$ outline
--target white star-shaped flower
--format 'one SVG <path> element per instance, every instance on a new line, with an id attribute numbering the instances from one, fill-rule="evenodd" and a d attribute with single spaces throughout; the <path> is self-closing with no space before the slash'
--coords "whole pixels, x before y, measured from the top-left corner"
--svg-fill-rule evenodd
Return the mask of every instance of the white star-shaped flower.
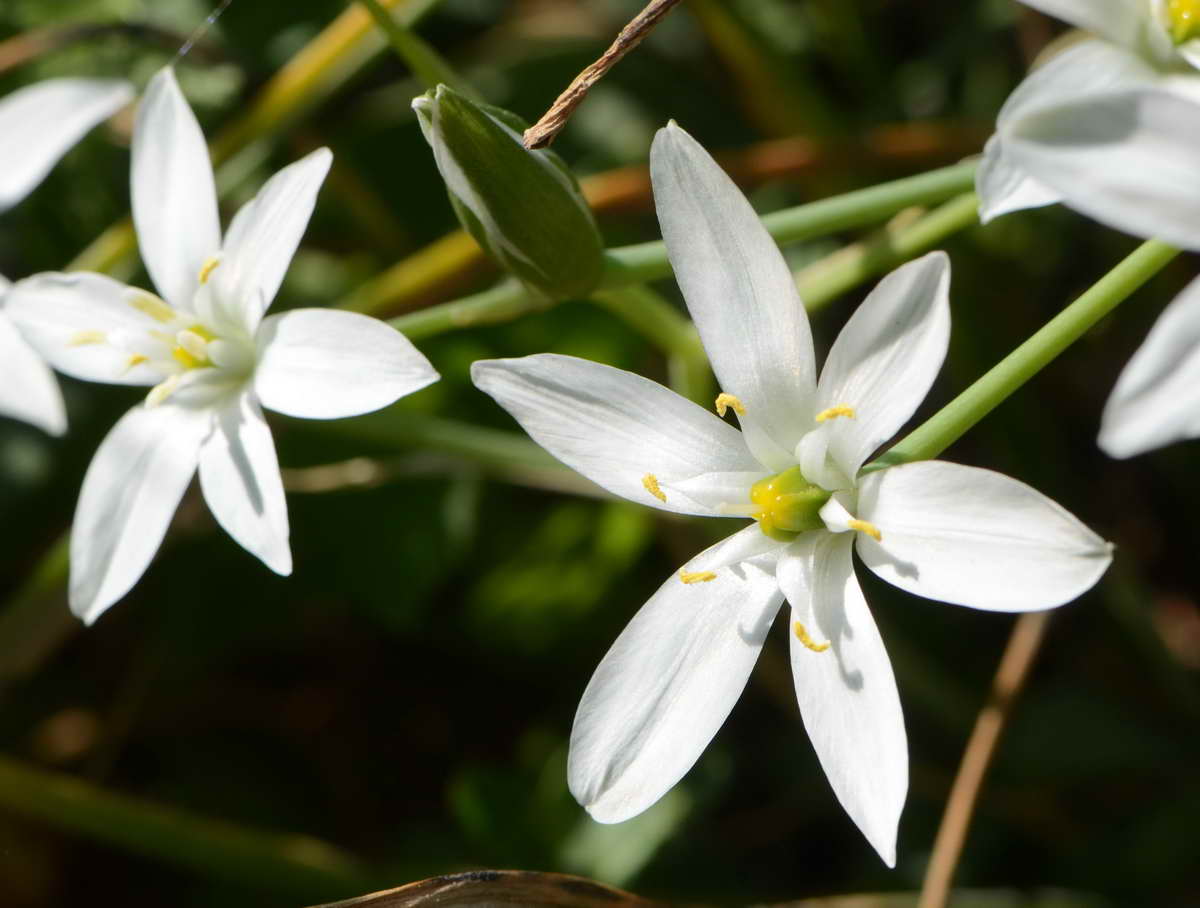
<path id="1" fill-rule="evenodd" d="M 1200 17 L 1199 0 L 1021 0 L 1028 5 L 1065 20 L 1094 34 L 1071 45 L 1027 77 L 1013 92 L 999 114 L 995 135 L 988 141 L 977 181 L 983 221 L 1008 212 L 1059 201 L 1113 228 L 1144 237 L 1156 237 L 1185 248 L 1200 249 Z"/>
<path id="2" fill-rule="evenodd" d="M 907 790 L 907 743 L 892 668 L 852 568 L 852 548 L 877 576 L 920 596 L 996 611 L 1044 609 L 1069 601 L 1093 585 L 1110 562 L 1110 547 L 1065 510 L 1022 483 L 989 471 L 934 460 L 859 474 L 864 461 L 909 419 L 930 386 L 947 351 L 949 263 L 943 253 L 933 253 L 887 276 L 848 321 L 817 379 L 808 320 L 783 257 L 740 192 L 691 136 L 671 124 L 653 142 L 651 169 L 659 218 L 674 270 L 721 386 L 716 408 L 735 410 L 742 431 L 652 381 L 605 365 L 551 354 L 475 363 L 472 377 L 556 457 L 615 494 L 665 510 L 696 515 L 754 518 L 754 522 L 697 556 L 672 575 L 634 617 L 598 667 L 580 702 L 571 738 L 568 769 L 570 789 L 597 821 L 620 822 L 651 806 L 689 770 L 738 699 L 783 599 L 790 603 L 789 635 L 796 692 L 805 726 L 838 799 L 887 863 L 893 866 L 898 821 Z"/>
<path id="3" fill-rule="evenodd" d="M 41 181 L 61 156 L 95 125 L 110 116 L 133 98 L 133 88 L 125 81 L 78 78 L 63 78 L 44 81 L 18 90 L 0 100 L 0 213 L 19 202 Z M 66 417 L 61 394 L 50 369 L 30 347 L 4 313 L 3 301 L 10 284 L 0 275 L 0 415 L 24 420 L 54 435 L 66 430 Z"/>
<path id="4" fill-rule="evenodd" d="M 60 371 L 86 380 L 152 387 L 145 402 L 129 411 L 102 442 L 85 476 L 72 530 L 70 600 L 73 611 L 89 623 L 132 588 L 157 550 L 179 501 L 197 468 L 203 494 L 218 523 L 241 545 L 281 575 L 292 571 L 286 503 L 273 442 L 261 407 L 298 417 L 337 418 L 375 410 L 438 379 L 430 363 L 403 336 L 378 320 L 348 312 L 306 308 L 264 318 L 305 229 L 332 157 L 322 148 L 279 172 L 236 214 L 222 241 L 212 170 L 199 126 L 168 67 L 153 78 L 139 106 L 133 138 L 131 179 L 133 214 L 143 259 L 161 297 L 94 273 L 36 275 L 12 286 L 7 303 L 9 314 L 39 353 Z"/>

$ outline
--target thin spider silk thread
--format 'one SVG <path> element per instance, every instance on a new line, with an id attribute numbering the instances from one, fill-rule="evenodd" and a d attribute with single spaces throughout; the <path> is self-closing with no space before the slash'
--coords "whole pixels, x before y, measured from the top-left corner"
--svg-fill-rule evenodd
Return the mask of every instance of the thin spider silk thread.
<path id="1" fill-rule="evenodd" d="M 222 14 L 231 4 L 233 0 L 222 0 L 219 4 L 191 34 L 177 52 L 175 56 L 175 61 L 181 60 L 207 32 Z"/>

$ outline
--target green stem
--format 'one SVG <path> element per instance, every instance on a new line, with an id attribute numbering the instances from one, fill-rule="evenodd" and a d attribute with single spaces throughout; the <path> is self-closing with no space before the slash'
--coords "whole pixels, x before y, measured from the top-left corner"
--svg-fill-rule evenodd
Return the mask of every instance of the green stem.
<path id="1" fill-rule="evenodd" d="M 397 19 L 376 0 L 358 0 L 368 11 L 385 34 L 397 54 L 428 89 L 434 89 L 439 83 L 448 85 L 456 91 L 474 100 L 481 100 L 470 85 L 462 78 L 438 52 Z"/>
<path id="2" fill-rule="evenodd" d="M 0 756 L 0 804 L 7 811 L 74 832 L 115 847 L 244 884 L 308 900 L 344 896 L 376 888 L 378 882 L 354 858 L 328 844 L 306 836 L 252 830 L 107 791 L 67 775 L 42 771 Z"/>
<path id="3" fill-rule="evenodd" d="M 867 471 L 892 465 L 936 457 L 1042 369 L 1179 254 L 1179 250 L 1157 240 L 1147 240 L 1074 302 L 953 400 L 875 461 L 863 469 Z"/>
<path id="4" fill-rule="evenodd" d="M 890 225 L 878 234 L 862 242 L 845 247 L 804 269 L 797 277 L 801 297 L 811 314 L 849 290 L 910 260 L 934 247 L 951 235 L 978 223 L 978 198 L 973 191 L 957 197 L 910 223 L 900 226 Z"/>
<path id="5" fill-rule="evenodd" d="M 32 671 L 47 653 L 53 650 L 62 640 L 80 627 L 80 623 L 67 609 L 62 591 L 68 574 L 69 533 L 64 533 L 44 554 L 26 581 L 9 600 L 0 614 L 0 689 Z"/>
<path id="6" fill-rule="evenodd" d="M 711 375 L 706 354 L 697 331 L 692 323 L 679 309 L 650 287 L 636 284 L 628 287 L 597 291 L 591 298 L 592 302 L 610 311 L 659 348 L 667 357 L 670 386 L 683 396 L 707 406 L 711 403 L 713 392 Z"/>
<path id="7" fill-rule="evenodd" d="M 792 208 L 764 215 L 761 221 L 778 244 L 787 244 L 879 222 L 910 206 L 934 204 L 972 190 L 978 161 L 973 160 Z M 602 285 L 607 287 L 627 285 L 660 279 L 671 273 L 664 243 L 660 240 L 608 250 L 606 254 L 606 267 Z"/>
<path id="8" fill-rule="evenodd" d="M 535 299 L 516 279 L 508 278 L 488 289 L 469 296 L 391 319 L 388 323 L 411 340 L 421 339 L 453 330 L 507 321 L 523 315 L 550 307 L 553 301 Z"/>

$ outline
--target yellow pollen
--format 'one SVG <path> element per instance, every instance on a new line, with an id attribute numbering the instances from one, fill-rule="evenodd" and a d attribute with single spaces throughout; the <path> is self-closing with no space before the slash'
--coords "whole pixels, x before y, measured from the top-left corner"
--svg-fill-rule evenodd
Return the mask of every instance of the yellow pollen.
<path id="1" fill-rule="evenodd" d="M 718 415 L 724 417 L 728 409 L 732 408 L 735 413 L 739 416 L 744 416 L 746 412 L 746 408 L 739 398 L 731 394 L 722 392 L 717 397 L 715 401 L 715 408 Z"/>
<path id="2" fill-rule="evenodd" d="M 819 423 L 839 417 L 856 418 L 856 412 L 852 407 L 845 405 L 838 405 L 825 409 L 816 415 L 815 421 Z"/>
<path id="3" fill-rule="evenodd" d="M 176 319 L 176 313 L 168 304 L 161 299 L 149 293 L 142 291 L 138 291 L 130 296 L 128 300 L 129 305 L 146 315 L 161 323 L 168 323 Z"/>
<path id="4" fill-rule="evenodd" d="M 660 487 L 656 476 L 651 473 L 647 473 L 642 478 L 642 483 L 647 492 L 664 503 L 666 503 L 667 499 L 665 494 Z"/>
<path id="5" fill-rule="evenodd" d="M 208 280 L 215 268 L 221 263 L 218 257 L 213 256 L 208 258 L 203 264 L 199 272 L 198 279 L 200 284 L 205 284 Z"/>
<path id="6" fill-rule="evenodd" d="M 94 330 L 87 330 L 78 332 L 72 336 L 68 342 L 69 347 L 101 344 L 105 343 L 107 339 L 105 332 Z"/>
<path id="7" fill-rule="evenodd" d="M 871 537 L 876 541 L 881 541 L 882 535 L 878 528 L 870 522 L 856 519 L 850 519 L 847 523 L 850 529 L 863 533 Z"/>
<path id="8" fill-rule="evenodd" d="M 691 584 L 708 582 L 716 579 L 717 575 L 711 571 L 691 572 L 691 573 L 681 570 L 679 576 L 682 583 L 687 584 Z"/>
<path id="9" fill-rule="evenodd" d="M 813 641 L 804 626 L 800 621 L 794 621 L 793 628 L 795 635 L 802 645 L 811 651 L 819 653 L 828 650 L 831 644 L 827 641 L 819 644 Z"/>
<path id="10" fill-rule="evenodd" d="M 1200 36 L 1200 0 L 1167 0 L 1167 15 L 1169 22 L 1169 28 L 1172 39 L 1178 45 Z"/>

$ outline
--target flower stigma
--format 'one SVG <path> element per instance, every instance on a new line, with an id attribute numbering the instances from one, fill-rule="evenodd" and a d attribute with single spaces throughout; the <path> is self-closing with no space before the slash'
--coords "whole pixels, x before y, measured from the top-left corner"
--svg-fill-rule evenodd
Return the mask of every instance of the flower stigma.
<path id="1" fill-rule="evenodd" d="M 732 408 L 735 413 L 740 417 L 746 415 L 746 408 L 739 398 L 731 394 L 723 392 L 717 395 L 714 405 L 718 416 L 724 417 L 728 409 Z"/>
<path id="2" fill-rule="evenodd" d="M 1166 8 L 1169 30 L 1173 41 L 1177 44 L 1182 44 L 1194 38 L 1200 37 L 1200 0 L 1168 0 Z"/>
<path id="3" fill-rule="evenodd" d="M 817 653 L 823 652 L 829 649 L 831 645 L 829 641 L 819 644 L 813 641 L 803 624 L 798 620 L 793 622 L 793 630 L 796 637 L 807 649 Z"/>
<path id="4" fill-rule="evenodd" d="M 725 508 L 727 513 L 736 513 L 754 518 L 765 535 L 778 541 L 790 541 L 803 532 L 822 528 L 824 523 L 818 512 L 831 497 L 831 493 L 805 479 L 797 465 L 759 481 L 750 486 L 750 507 Z"/>

